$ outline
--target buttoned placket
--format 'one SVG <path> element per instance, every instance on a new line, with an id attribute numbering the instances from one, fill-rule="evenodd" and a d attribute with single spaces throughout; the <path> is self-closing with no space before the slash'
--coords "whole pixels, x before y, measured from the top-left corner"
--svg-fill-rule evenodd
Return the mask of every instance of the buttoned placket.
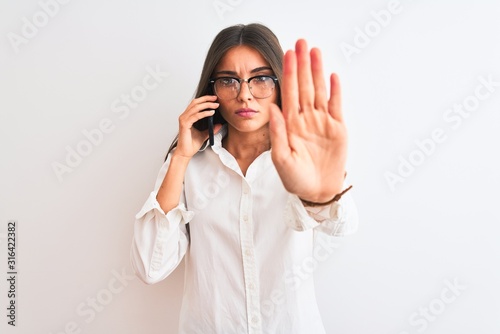
<path id="1" fill-rule="evenodd" d="M 255 250 L 253 237 L 252 200 L 251 185 L 250 187 L 248 176 L 253 174 L 251 165 L 247 171 L 247 178 L 243 175 L 236 160 L 229 153 L 220 147 L 219 141 L 225 134 L 225 128 L 217 136 L 217 144 L 212 147 L 215 153 L 218 154 L 223 164 L 237 173 L 241 178 L 241 195 L 239 221 L 240 235 L 240 243 L 242 259 L 245 293 L 246 298 L 247 324 L 248 334 L 262 334 L 262 322 L 260 308 L 260 291 L 258 277 L 258 268 L 255 254 Z"/>
<path id="2" fill-rule="evenodd" d="M 259 288 L 258 279 L 258 274 L 253 237 L 252 203 L 252 199 L 251 188 L 245 178 L 242 178 L 242 190 L 240 206 L 240 217 L 239 221 L 240 229 L 240 243 L 242 254 L 246 300 L 248 331 L 249 334 L 257 334 L 262 333 L 260 310 Z"/>

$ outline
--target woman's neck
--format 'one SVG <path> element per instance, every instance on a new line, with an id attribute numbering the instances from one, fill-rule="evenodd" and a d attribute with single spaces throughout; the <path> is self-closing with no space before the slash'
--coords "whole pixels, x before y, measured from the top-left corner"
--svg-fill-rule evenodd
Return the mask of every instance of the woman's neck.
<path id="1" fill-rule="evenodd" d="M 228 125 L 228 132 L 221 145 L 231 154 L 235 157 L 244 175 L 250 164 L 262 153 L 270 149 L 270 141 L 268 124 L 266 126 L 256 131 L 249 133 L 239 131 Z"/>

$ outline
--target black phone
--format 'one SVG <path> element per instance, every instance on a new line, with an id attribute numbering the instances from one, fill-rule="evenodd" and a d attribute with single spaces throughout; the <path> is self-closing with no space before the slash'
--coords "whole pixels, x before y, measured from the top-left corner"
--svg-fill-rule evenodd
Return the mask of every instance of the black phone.
<path id="1" fill-rule="evenodd" d="M 209 136 L 209 142 L 210 146 L 214 146 L 214 115 L 211 116 L 207 117 L 206 117 L 197 121 L 193 124 L 193 127 L 200 131 L 203 131 L 208 130 Z M 219 110 L 215 110 L 215 114 L 217 114 Z M 215 118 L 219 118 L 216 115 Z"/>
<path id="2" fill-rule="evenodd" d="M 207 119 L 208 123 L 209 141 L 209 145 L 212 146 L 214 145 L 214 131 L 213 116 L 209 116 Z"/>
<path id="3" fill-rule="evenodd" d="M 222 123 L 222 120 L 219 112 L 216 108 L 214 115 L 207 117 L 197 121 L 193 125 L 197 130 L 202 131 L 207 130 L 208 128 L 209 138 L 209 145 L 212 146 L 214 145 L 214 123 Z M 209 89 L 208 94 L 212 95 L 213 93 L 212 89 Z M 210 109 L 205 109 L 208 110 Z"/>

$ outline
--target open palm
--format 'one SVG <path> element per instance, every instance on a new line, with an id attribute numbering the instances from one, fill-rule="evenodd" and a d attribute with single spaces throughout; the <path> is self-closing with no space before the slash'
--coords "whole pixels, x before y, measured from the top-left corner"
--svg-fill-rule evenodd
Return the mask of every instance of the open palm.
<path id="1" fill-rule="evenodd" d="M 287 191 L 296 194 L 302 199 L 314 202 L 326 202 L 342 191 L 347 153 L 347 131 L 342 115 L 340 86 L 338 78 L 334 73 L 330 77 L 330 97 L 328 98 L 323 72 L 320 49 L 313 48 L 309 53 L 307 45 L 305 40 L 297 40 L 295 51 L 290 50 L 285 55 L 283 77 L 281 88 L 282 111 L 277 105 L 272 105 L 270 128 L 271 134 L 272 158 L 281 179 Z"/>

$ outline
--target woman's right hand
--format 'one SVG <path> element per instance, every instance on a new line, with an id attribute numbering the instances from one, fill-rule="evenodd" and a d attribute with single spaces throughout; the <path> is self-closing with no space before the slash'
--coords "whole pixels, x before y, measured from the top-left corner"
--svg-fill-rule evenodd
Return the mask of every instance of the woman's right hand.
<path id="1" fill-rule="evenodd" d="M 215 102 L 217 100 L 217 96 L 211 95 L 205 95 L 191 101 L 191 102 L 183 113 L 179 117 L 179 132 L 177 146 L 173 153 L 175 156 L 184 157 L 189 159 L 197 153 L 202 145 L 209 137 L 208 130 L 202 131 L 197 130 L 193 125 L 196 122 L 201 119 L 214 115 L 215 111 L 219 106 L 219 103 Z M 221 124 L 214 124 L 214 134 L 221 128 Z"/>

